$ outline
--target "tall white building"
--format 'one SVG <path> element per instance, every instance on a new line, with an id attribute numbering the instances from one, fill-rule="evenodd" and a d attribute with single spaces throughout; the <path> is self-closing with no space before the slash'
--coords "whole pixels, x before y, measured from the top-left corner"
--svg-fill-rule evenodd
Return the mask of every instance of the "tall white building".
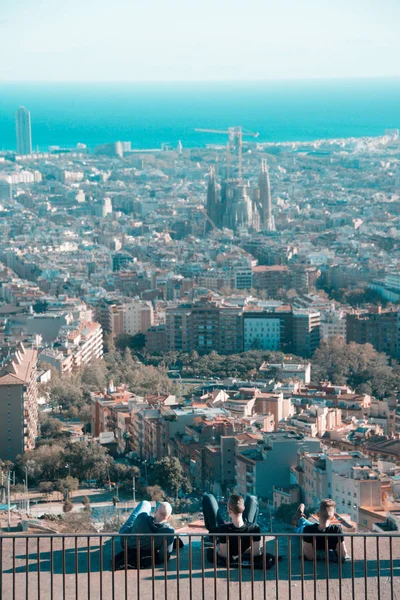
<path id="1" fill-rule="evenodd" d="M 123 332 L 130 335 L 135 335 L 138 333 L 145 333 L 149 327 L 151 327 L 154 323 L 154 317 L 153 308 L 150 302 L 135 300 L 131 301 L 133 302 L 125 303 L 123 309 Z"/>
<path id="2" fill-rule="evenodd" d="M 27 155 L 32 153 L 31 119 L 30 116 L 30 112 L 24 107 L 20 107 L 16 113 L 16 127 L 17 149 L 17 153 Z"/>
<path id="3" fill-rule="evenodd" d="M 346 340 L 346 313 L 343 311 L 338 311 L 333 309 L 332 311 L 321 312 L 321 320 L 320 327 L 321 339 L 329 339 L 335 337 L 340 337 Z"/>

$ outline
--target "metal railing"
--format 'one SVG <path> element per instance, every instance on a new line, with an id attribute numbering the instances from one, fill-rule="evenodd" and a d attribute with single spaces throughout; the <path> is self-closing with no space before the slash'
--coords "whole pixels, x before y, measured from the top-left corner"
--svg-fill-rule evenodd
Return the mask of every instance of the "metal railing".
<path id="1" fill-rule="evenodd" d="M 148 541 L 148 536 L 127 534 L 14 534 L 2 533 L 0 537 L 0 600 L 67 600 L 71 599 L 104 600 L 209 600 L 268 600 L 323 600 L 361 599 L 392 600 L 400 599 L 400 535 L 387 533 L 345 534 L 345 541 L 350 557 L 344 562 L 339 545 L 339 556 L 329 551 L 329 536 L 322 536 L 324 551 L 317 550 L 317 536 L 313 537 L 312 560 L 305 560 L 303 549 L 303 535 L 285 533 L 261 534 L 262 554 L 252 559 L 252 554 L 260 543 L 250 538 L 250 549 L 242 554 L 244 539 L 236 534 L 226 534 L 227 559 L 219 557 L 218 537 L 201 534 L 183 534 L 179 536 L 184 545 L 180 548 L 179 539 L 175 534 L 176 547 L 168 558 L 167 539 L 157 534 Z M 230 549 L 238 545 L 238 555 L 233 557 Z"/>

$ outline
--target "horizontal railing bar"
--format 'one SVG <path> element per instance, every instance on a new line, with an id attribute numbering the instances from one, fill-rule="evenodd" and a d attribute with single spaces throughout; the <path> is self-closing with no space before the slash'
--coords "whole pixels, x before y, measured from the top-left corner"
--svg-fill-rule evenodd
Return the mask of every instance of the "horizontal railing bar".
<path id="1" fill-rule="evenodd" d="M 46 532 L 34 534 L 25 532 L 18 533 L 0 532 L 0 537 L 5 539 L 22 538 L 20 539 L 31 538 L 35 539 L 38 538 L 77 538 L 122 537 L 120 538 L 129 537 L 212 537 L 226 536 L 243 537 L 257 537 L 261 535 L 265 537 L 282 538 L 294 537 L 298 538 L 309 537 L 337 537 L 372 538 L 372 539 L 379 538 L 400 537 L 400 532 L 395 531 L 391 532 L 379 533 L 370 532 L 366 533 L 345 532 L 339 533 L 326 533 L 322 531 L 318 533 L 300 533 L 264 532 L 251 534 L 247 533 L 224 532 L 223 534 L 219 533 L 200 532 L 196 533 L 181 533 L 176 531 L 173 533 L 120 533 L 116 532 L 104 533 L 46 533 Z"/>

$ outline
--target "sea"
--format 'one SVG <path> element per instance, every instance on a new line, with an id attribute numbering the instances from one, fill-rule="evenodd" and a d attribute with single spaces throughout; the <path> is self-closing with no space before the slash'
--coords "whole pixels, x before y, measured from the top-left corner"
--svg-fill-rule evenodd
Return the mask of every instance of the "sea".
<path id="1" fill-rule="evenodd" d="M 259 133 L 258 142 L 306 141 L 382 135 L 387 128 L 400 128 L 400 78 L 394 78 L 233 82 L 111 83 L 0 83 L 0 150 L 15 150 L 15 111 L 23 104 L 31 113 L 33 147 L 45 152 L 50 145 L 71 148 L 82 142 L 92 149 L 96 145 L 117 141 L 130 141 L 133 149 L 160 148 L 161 144 L 176 146 L 180 140 L 184 147 L 197 147 L 209 144 L 226 144 L 226 138 L 223 134 L 194 132 L 196 128 L 224 130 L 231 126 L 241 126 L 250 131 Z"/>

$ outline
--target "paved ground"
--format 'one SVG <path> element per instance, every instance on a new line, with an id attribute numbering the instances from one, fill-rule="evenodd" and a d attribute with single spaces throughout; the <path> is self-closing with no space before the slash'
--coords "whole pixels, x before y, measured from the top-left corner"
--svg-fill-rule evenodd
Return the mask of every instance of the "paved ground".
<path id="1" fill-rule="evenodd" d="M 265 579 L 262 571 L 255 571 L 253 584 L 251 580 L 251 570 L 245 569 L 240 577 L 240 570 L 215 568 L 205 561 L 203 577 L 201 545 L 197 536 L 179 552 L 179 561 L 175 555 L 166 568 L 158 568 L 138 572 L 134 570 L 111 572 L 111 541 L 105 537 L 102 541 L 102 550 L 100 554 L 100 537 L 92 538 L 88 547 L 88 538 L 78 538 L 77 543 L 70 537 L 65 539 L 65 555 L 60 539 L 54 539 L 52 553 L 49 539 L 41 538 L 38 545 L 37 539 L 29 539 L 27 548 L 25 539 L 20 537 L 14 542 L 10 539 L 3 538 L 1 563 L 2 573 L 0 600 L 23 599 L 42 600 L 101 599 L 170 600 L 213 599 L 244 600 L 257 599 L 296 600 L 302 598 L 309 600 L 346 600 L 350 598 L 385 600 L 400 599 L 400 536 L 392 537 L 392 550 L 393 562 L 391 567 L 389 538 L 380 538 L 378 549 L 376 539 L 368 538 L 365 555 L 363 540 L 359 538 L 353 540 L 353 562 L 344 564 L 341 568 L 336 564 L 329 564 L 329 580 L 326 578 L 326 563 L 316 563 L 315 572 L 313 563 L 305 563 L 303 576 L 297 539 L 291 541 L 291 558 L 289 562 L 287 538 L 279 541 L 279 553 L 287 556 L 277 567 L 267 571 Z M 275 554 L 275 541 L 266 537 L 268 550 Z"/>

